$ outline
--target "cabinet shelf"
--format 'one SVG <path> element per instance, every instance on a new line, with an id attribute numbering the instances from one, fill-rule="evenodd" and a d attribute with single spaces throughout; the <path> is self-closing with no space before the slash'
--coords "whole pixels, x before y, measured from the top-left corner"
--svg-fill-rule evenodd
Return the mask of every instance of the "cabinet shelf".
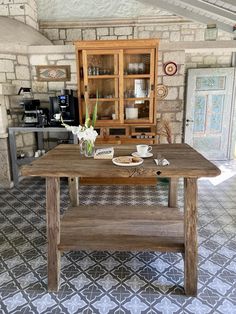
<path id="1" fill-rule="evenodd" d="M 142 101 L 140 100 L 146 101 L 144 100 L 149 101 L 150 101 L 151 98 L 149 97 L 141 97 L 137 98 L 124 98 L 124 100 L 129 101 Z"/>
<path id="2" fill-rule="evenodd" d="M 87 79 L 106 79 L 117 78 L 120 76 L 118 75 L 91 75 L 87 77 L 89 78 Z"/>
<path id="3" fill-rule="evenodd" d="M 114 101 L 118 101 L 121 99 L 119 98 L 98 98 L 98 99 L 98 103 L 100 101 L 105 102 Z M 96 98 L 89 98 L 89 101 L 96 102 L 97 100 Z"/>
<path id="4" fill-rule="evenodd" d="M 149 74 L 127 74 L 129 75 L 124 75 L 124 78 L 127 79 L 138 79 L 149 78 L 152 76 Z"/>

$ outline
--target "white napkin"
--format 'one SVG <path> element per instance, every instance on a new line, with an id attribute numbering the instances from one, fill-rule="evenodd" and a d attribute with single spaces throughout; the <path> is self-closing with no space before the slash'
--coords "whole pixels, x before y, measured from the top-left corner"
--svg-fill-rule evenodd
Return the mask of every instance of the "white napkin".
<path id="1" fill-rule="evenodd" d="M 155 162 L 157 166 L 166 166 L 170 164 L 170 162 L 166 159 L 162 159 L 160 162 L 158 159 L 154 159 Z"/>

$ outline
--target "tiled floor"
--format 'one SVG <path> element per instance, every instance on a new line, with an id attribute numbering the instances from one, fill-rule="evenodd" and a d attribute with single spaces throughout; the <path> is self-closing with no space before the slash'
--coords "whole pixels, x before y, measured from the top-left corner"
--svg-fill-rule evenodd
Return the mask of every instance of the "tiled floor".
<path id="1" fill-rule="evenodd" d="M 199 271 L 198 298 L 186 297 L 183 293 L 183 260 L 180 254 L 163 254 L 156 252 L 145 253 L 137 252 L 94 252 L 90 251 L 72 252 L 62 255 L 61 287 L 58 294 L 47 293 L 45 218 L 45 187 L 43 179 L 24 179 L 18 186 L 8 190 L 0 189 L 0 313 L 53 313 L 57 314 L 74 313 L 99 313 L 103 314 L 110 313 L 120 314 L 125 313 L 140 314 L 163 313 L 167 314 L 178 313 L 194 314 L 221 313 L 231 314 L 236 313 L 236 173 L 235 163 L 228 163 L 223 170 L 223 175 L 217 181 L 199 180 Z M 167 186 L 165 182 L 156 187 L 82 187 L 80 191 L 80 199 L 83 204 L 99 203 L 104 204 L 112 202 L 116 204 L 144 204 L 153 205 L 158 201 L 165 205 L 167 201 Z M 62 207 L 65 208 L 68 202 L 66 181 L 62 181 L 61 194 Z M 182 184 L 179 193 L 179 204 L 183 206 Z"/>

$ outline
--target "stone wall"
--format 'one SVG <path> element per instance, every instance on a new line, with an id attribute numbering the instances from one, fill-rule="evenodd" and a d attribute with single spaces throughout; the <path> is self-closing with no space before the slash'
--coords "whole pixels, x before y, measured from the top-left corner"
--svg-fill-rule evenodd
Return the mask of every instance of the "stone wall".
<path id="1" fill-rule="evenodd" d="M 224 67 L 230 67 L 232 62 L 232 52 L 216 51 L 217 52 L 201 53 L 186 53 L 185 63 L 186 69 L 186 70 L 190 68 L 200 68 L 207 67 L 205 68 Z"/>
<path id="2" fill-rule="evenodd" d="M 168 93 L 166 97 L 162 100 L 157 100 L 157 122 L 159 123 L 164 120 L 169 121 L 171 129 L 172 135 L 172 142 L 178 143 L 182 143 L 183 133 L 183 125 L 184 103 L 184 84 L 185 62 L 185 51 L 166 51 L 164 50 L 159 52 L 158 65 L 158 84 L 164 84 L 168 89 Z M 173 76 L 168 76 L 164 73 L 163 69 L 163 65 L 169 61 L 174 61 L 177 65 L 177 73 Z M 167 141 L 166 137 L 160 137 L 160 142 L 165 142 Z"/>
<path id="3" fill-rule="evenodd" d="M 5 0 L 0 2 L 0 16 L 4 16 L 13 18 L 22 22 L 38 30 L 38 22 L 37 9 L 37 5 L 36 0 Z"/>
<path id="4" fill-rule="evenodd" d="M 56 25 L 44 24 L 40 26 L 40 31 L 56 45 L 72 44 L 75 40 L 105 40 L 128 39 L 159 38 L 162 42 L 195 41 L 200 41 L 204 40 L 204 34 L 206 26 L 202 24 L 190 23 L 171 23 L 167 24 L 154 22 L 151 24 L 136 25 L 131 22 L 124 26 L 122 24 L 118 25 L 104 26 L 103 25 L 94 27 L 82 26 L 78 23 L 73 23 L 73 25 L 68 24 L 59 26 L 60 24 Z M 217 40 L 228 40 L 232 39 L 232 35 L 219 30 Z"/>

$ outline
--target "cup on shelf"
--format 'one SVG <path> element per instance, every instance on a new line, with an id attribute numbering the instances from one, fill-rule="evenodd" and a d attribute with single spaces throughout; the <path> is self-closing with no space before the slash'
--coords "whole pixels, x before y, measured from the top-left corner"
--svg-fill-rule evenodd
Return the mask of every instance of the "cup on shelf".
<path id="1" fill-rule="evenodd" d="M 55 113 L 53 116 L 55 120 L 59 121 L 61 118 L 61 113 Z"/>

